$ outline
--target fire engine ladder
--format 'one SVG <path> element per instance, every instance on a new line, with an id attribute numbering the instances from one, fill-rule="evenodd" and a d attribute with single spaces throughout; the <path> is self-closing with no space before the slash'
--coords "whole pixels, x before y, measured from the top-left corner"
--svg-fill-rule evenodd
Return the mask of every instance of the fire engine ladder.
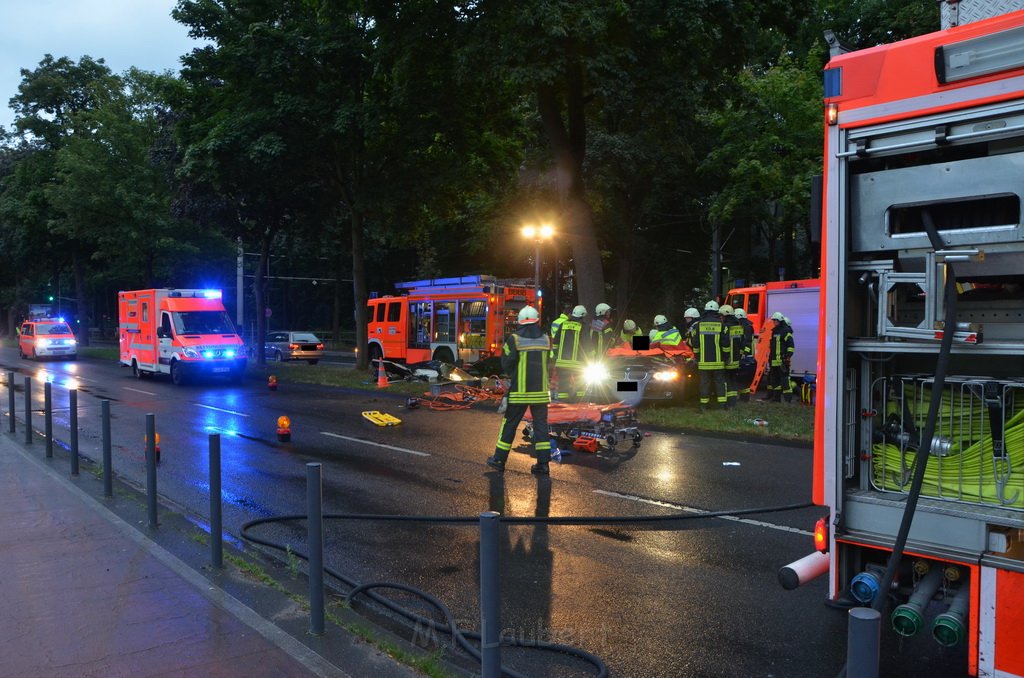
<path id="1" fill-rule="evenodd" d="M 888 337 L 935 341 L 941 340 L 944 330 L 942 318 L 944 298 L 943 287 L 946 261 L 984 261 L 984 252 L 978 249 L 947 249 L 927 253 L 925 270 L 921 272 L 895 272 L 891 261 L 874 261 L 863 267 L 877 278 L 877 333 L 879 337 Z M 921 291 L 925 300 L 924 316 L 918 324 L 912 327 L 894 323 L 896 300 L 894 292 L 898 286 L 916 285 Z M 954 333 L 953 342 L 968 345 L 981 343 L 983 326 L 970 323 L 958 323 Z"/>

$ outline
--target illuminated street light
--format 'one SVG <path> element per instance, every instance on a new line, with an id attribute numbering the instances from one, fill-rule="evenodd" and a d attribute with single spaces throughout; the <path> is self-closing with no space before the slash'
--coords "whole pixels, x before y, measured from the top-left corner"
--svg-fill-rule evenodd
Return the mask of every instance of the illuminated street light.
<path id="1" fill-rule="evenodd" d="M 539 298 L 540 296 L 540 249 L 542 241 L 551 240 L 554 235 L 554 227 L 547 223 L 539 225 L 524 225 L 521 230 L 523 236 L 528 239 L 532 239 L 535 244 L 535 289 Z"/>

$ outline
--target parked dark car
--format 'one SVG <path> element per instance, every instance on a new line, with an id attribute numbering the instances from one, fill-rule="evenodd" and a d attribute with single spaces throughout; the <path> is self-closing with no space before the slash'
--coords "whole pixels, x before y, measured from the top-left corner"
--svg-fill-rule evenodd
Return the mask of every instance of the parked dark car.
<path id="1" fill-rule="evenodd" d="M 296 331 L 279 331 L 268 333 L 264 345 L 264 355 L 266 359 L 279 361 L 304 360 L 313 366 L 324 356 L 324 345 L 313 333 Z"/>

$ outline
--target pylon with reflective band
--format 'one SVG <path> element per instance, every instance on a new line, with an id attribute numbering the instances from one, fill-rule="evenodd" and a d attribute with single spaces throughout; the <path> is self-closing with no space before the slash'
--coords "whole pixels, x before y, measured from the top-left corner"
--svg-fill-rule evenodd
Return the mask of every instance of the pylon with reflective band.
<path id="1" fill-rule="evenodd" d="M 389 386 L 389 382 L 387 376 L 387 374 L 383 364 L 383 358 L 380 358 L 378 362 L 378 371 L 377 388 L 385 388 Z"/>

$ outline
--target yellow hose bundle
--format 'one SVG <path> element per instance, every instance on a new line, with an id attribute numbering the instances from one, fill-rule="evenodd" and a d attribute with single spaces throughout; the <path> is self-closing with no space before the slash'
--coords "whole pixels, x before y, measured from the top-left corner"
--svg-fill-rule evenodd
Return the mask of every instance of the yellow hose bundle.
<path id="1" fill-rule="evenodd" d="M 1015 414 L 1004 424 L 1004 450 L 1009 460 L 993 463 L 991 438 L 985 406 L 978 397 L 956 408 L 949 393 L 945 391 L 940 415 L 936 428 L 936 435 L 952 439 L 953 445 L 949 456 L 929 458 L 922 488 L 922 496 L 965 501 L 1024 509 L 1024 406 L 1014 405 Z M 901 451 L 898 445 L 891 443 L 873 444 L 873 481 L 876 487 L 884 490 L 907 491 L 916 455 L 913 450 Z M 925 392 L 911 412 L 919 433 L 924 427 L 924 416 L 920 409 L 927 410 L 929 396 Z M 1005 482 L 1001 497 L 997 478 Z"/>

